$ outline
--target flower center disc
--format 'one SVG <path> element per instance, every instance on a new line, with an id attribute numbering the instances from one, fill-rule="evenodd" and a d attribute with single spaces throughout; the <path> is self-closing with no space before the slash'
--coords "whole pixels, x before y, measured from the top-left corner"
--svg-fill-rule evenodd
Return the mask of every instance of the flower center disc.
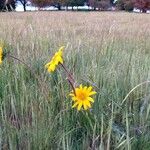
<path id="1" fill-rule="evenodd" d="M 84 101 L 86 98 L 87 97 L 85 93 L 81 92 L 81 94 L 80 92 L 78 96 L 80 100 Z"/>

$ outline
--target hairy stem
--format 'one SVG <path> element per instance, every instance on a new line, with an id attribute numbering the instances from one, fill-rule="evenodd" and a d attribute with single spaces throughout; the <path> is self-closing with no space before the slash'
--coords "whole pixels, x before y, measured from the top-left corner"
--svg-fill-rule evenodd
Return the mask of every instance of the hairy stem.
<path id="1" fill-rule="evenodd" d="M 65 71 L 67 76 L 67 79 L 72 88 L 74 92 L 74 94 L 76 94 L 75 91 L 75 80 L 72 74 L 68 71 L 66 66 L 64 64 L 60 63 L 60 64 Z"/>

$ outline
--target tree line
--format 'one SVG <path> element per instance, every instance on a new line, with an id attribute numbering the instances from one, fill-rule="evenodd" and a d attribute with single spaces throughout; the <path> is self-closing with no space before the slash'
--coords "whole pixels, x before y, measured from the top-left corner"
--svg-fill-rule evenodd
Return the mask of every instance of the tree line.
<path id="1" fill-rule="evenodd" d="M 26 10 L 27 2 L 29 1 L 33 5 L 39 8 L 39 9 L 45 7 L 49 6 L 53 6 L 60 10 L 61 10 L 64 6 L 67 11 L 69 6 L 70 7 L 74 10 L 74 6 L 76 6 L 78 11 L 78 6 L 83 6 L 86 4 L 90 9 L 88 10 L 111 10 L 110 8 L 114 7 L 115 9 L 120 10 L 133 11 L 134 8 L 140 9 L 141 12 L 145 12 L 150 9 L 150 0 L 116 0 L 118 1 L 111 0 L 0 0 L 0 11 L 10 11 L 15 10 L 15 9 L 17 2 L 20 2 L 23 6 L 25 12 Z"/>

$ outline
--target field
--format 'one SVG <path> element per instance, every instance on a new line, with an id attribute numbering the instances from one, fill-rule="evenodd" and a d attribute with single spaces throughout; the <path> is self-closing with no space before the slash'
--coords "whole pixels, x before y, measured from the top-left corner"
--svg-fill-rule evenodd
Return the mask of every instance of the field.
<path id="1" fill-rule="evenodd" d="M 0 67 L 0 149 L 4 149 L 17 150 L 21 149 L 28 150 L 33 149 L 38 150 L 56 150 L 126 150 L 150 150 L 150 16 L 147 14 L 142 14 L 118 12 L 111 13 L 109 12 L 37 12 L 15 13 L 0 13 L 0 40 L 4 42 L 4 51 L 10 51 L 11 55 L 21 60 L 19 61 L 10 57 L 6 57 Z M 72 108 L 72 101 L 69 95 L 71 88 L 66 79 L 65 73 L 59 65 L 57 69 L 54 73 L 48 73 L 44 66 L 49 61 L 60 46 L 65 46 L 63 57 L 67 68 L 72 72 L 77 84 L 92 85 L 97 94 L 93 96 L 95 102 L 90 110 L 83 110 L 79 111 L 75 108 Z"/>

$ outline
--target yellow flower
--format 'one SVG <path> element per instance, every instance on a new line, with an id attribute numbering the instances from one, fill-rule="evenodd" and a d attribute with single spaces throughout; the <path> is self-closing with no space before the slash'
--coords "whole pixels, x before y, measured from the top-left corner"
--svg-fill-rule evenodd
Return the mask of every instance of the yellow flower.
<path id="1" fill-rule="evenodd" d="M 86 109 L 91 108 L 91 102 L 94 103 L 94 99 L 90 97 L 95 94 L 97 93 L 94 91 L 92 91 L 92 87 L 90 86 L 91 87 L 84 86 L 83 88 L 82 84 L 78 87 L 80 88 L 75 88 L 74 94 L 72 91 L 71 94 L 69 94 L 72 98 L 73 102 L 74 100 L 74 106 L 73 104 L 72 108 L 77 107 L 77 110 L 81 110 L 82 105 L 84 109 L 84 110 L 88 110 Z"/>
<path id="2" fill-rule="evenodd" d="M 0 47 L 0 64 L 2 64 L 3 56 L 3 49 L 4 48 Z"/>
<path id="3" fill-rule="evenodd" d="M 62 55 L 63 54 L 62 51 L 64 50 L 64 46 L 60 47 L 60 48 L 55 54 L 52 58 L 50 62 L 45 65 L 45 68 L 49 71 L 47 72 L 51 72 L 55 71 L 55 70 L 59 63 L 63 64 L 63 60 Z"/>

